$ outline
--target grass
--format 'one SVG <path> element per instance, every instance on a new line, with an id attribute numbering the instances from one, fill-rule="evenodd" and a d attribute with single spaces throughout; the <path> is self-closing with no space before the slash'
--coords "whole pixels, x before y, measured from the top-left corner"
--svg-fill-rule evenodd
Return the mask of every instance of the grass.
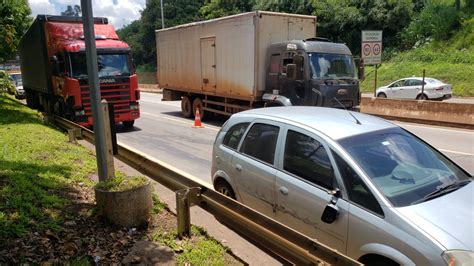
<path id="1" fill-rule="evenodd" d="M 28 237 L 31 233 L 49 230 L 56 232 L 62 231 L 64 222 L 73 218 L 71 213 L 65 213 L 65 207 L 73 200 L 68 198 L 68 193 L 73 193 L 74 186 L 84 186 L 92 189 L 94 182 L 87 177 L 96 172 L 96 159 L 92 152 L 77 144 L 68 142 L 68 136 L 58 131 L 54 126 L 42 123 L 42 116 L 38 112 L 21 105 L 10 96 L 0 93 L 0 240 L 0 250 L 4 245 L 22 237 Z M 172 248 L 177 254 L 177 260 L 180 265 L 219 265 L 240 264 L 237 260 L 228 254 L 227 249 L 207 234 L 205 230 L 192 226 L 192 237 L 181 240 L 177 238 L 175 217 L 165 211 L 168 207 L 158 199 L 157 195 L 153 194 L 153 207 L 152 211 L 154 223 L 160 225 L 164 223 L 173 224 L 163 229 L 153 230 L 149 228 L 147 232 L 147 238 Z M 128 179 L 123 173 L 116 173 L 117 179 L 107 184 L 109 189 L 132 187 L 147 181 L 145 177 L 139 177 Z M 90 265 L 90 257 L 71 258 L 70 265 Z M 169 219 L 160 219 L 165 215 Z"/>
<path id="2" fill-rule="evenodd" d="M 128 190 L 139 187 L 148 183 L 149 181 L 146 177 L 142 176 L 137 176 L 129 177 L 122 173 L 118 172 L 113 179 L 97 183 L 96 188 L 107 191 L 115 192 L 120 191 Z"/>
<path id="3" fill-rule="evenodd" d="M 443 41 L 434 41 L 414 49 L 396 54 L 388 61 L 383 63 L 378 69 L 377 86 L 379 87 L 401 78 L 415 76 L 422 77 L 424 68 L 428 77 L 432 77 L 453 85 L 453 94 L 456 96 L 474 96 L 474 85 L 473 81 L 474 73 L 474 17 L 464 21 L 460 29 L 449 40 Z M 361 90 L 365 92 L 373 92 L 375 75 L 374 67 L 366 67 L 366 78 L 361 84 Z"/>
<path id="4" fill-rule="evenodd" d="M 43 124 L 40 115 L 36 112 L 19 104 L 8 96 L 0 95 L 0 238 L 24 236 L 28 231 L 47 229 L 60 230 L 63 219 L 61 214 L 63 206 L 67 203 L 67 199 L 60 196 L 69 189 L 69 184 L 81 182 L 91 185 L 92 181 L 86 178 L 88 174 L 95 172 L 96 167 L 95 160 L 91 152 L 80 146 L 68 142 L 68 137 L 59 133 L 54 127 Z"/>
<path id="5" fill-rule="evenodd" d="M 151 239 L 169 247 L 178 254 L 177 259 L 178 265 L 227 265 L 231 264 L 240 265 L 240 263 L 226 259 L 227 248 L 223 246 L 216 240 L 210 237 L 205 230 L 199 227 L 193 226 L 191 228 L 191 238 L 186 238 L 179 240 L 176 230 L 159 230 L 152 235 Z"/>

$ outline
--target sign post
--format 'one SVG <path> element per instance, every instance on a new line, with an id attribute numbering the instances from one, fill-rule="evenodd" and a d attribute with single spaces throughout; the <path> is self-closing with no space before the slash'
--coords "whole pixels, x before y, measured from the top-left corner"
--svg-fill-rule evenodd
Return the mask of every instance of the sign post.
<path id="1" fill-rule="evenodd" d="M 382 31 L 362 31 L 362 37 L 361 56 L 364 61 L 364 65 L 375 65 L 374 93 L 374 97 L 376 97 L 377 79 L 377 70 L 378 66 L 382 61 Z"/>

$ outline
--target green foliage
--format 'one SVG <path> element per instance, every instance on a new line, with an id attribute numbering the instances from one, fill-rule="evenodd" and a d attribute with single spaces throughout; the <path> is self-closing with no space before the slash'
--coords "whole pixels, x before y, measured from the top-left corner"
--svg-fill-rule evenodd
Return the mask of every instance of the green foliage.
<path id="1" fill-rule="evenodd" d="M 313 5 L 311 0 L 259 0 L 255 5 L 254 9 L 259 10 L 263 10 L 277 12 L 282 12 L 299 14 L 310 15 L 313 11 Z"/>
<path id="2" fill-rule="evenodd" d="M 115 178 L 97 183 L 96 188 L 102 190 L 114 192 L 120 191 L 129 190 L 142 186 L 148 183 L 149 182 L 148 178 L 147 178 L 143 176 L 139 176 L 129 177 L 123 174 L 123 173 L 118 172 L 116 173 L 115 174 Z"/>
<path id="3" fill-rule="evenodd" d="M 150 0 L 143 11 L 139 20 L 133 22 L 122 29 L 118 30 L 118 35 L 132 47 L 132 54 L 137 66 L 146 65 L 153 66 L 156 70 L 156 51 L 155 30 L 161 29 L 162 25 L 161 20 L 161 13 L 160 0 Z M 199 14 L 199 10 L 202 5 L 204 0 L 177 0 L 175 1 L 164 1 L 163 11 L 164 15 L 165 27 L 170 27 L 200 20 Z"/>
<path id="4" fill-rule="evenodd" d="M 414 18 L 407 27 L 401 32 L 404 48 L 409 48 L 413 46 L 418 46 L 423 43 L 433 40 L 447 40 L 451 35 L 452 31 L 459 27 L 460 23 L 459 19 L 458 12 L 454 6 L 452 6 L 436 2 L 429 2 L 425 8 L 418 14 Z"/>
<path id="5" fill-rule="evenodd" d="M 0 238 L 5 239 L 24 235 L 28 232 L 47 229 L 54 230 L 59 230 L 63 221 L 62 211 L 69 198 L 62 196 L 72 192 L 70 184 L 81 182 L 85 184 L 93 184 L 85 177 L 96 170 L 95 157 L 89 151 L 78 145 L 69 143 L 66 135 L 59 133 L 53 128 L 42 124 L 38 113 L 22 105 L 8 97 L 0 95 Z"/>
<path id="6" fill-rule="evenodd" d="M 19 41 L 23 34 L 25 33 L 32 21 L 30 15 L 31 11 L 26 0 L 19 0 L 15 1 L 2 1 L 0 5 L 0 40 L 3 40 L 0 44 L 0 62 L 13 58 L 16 54 Z"/>
<path id="7" fill-rule="evenodd" d="M 382 1 L 360 0 L 343 0 L 339 1 L 329 0 L 322 0 L 318 1 L 314 0 L 313 6 L 314 8 L 313 15 L 318 16 L 317 36 L 330 38 L 333 41 L 346 43 L 354 54 L 360 54 L 361 30 L 383 30 L 383 47 L 395 47 L 399 41 L 398 33 L 409 23 L 412 15 L 413 5 L 412 1 L 408 0 L 394 0 Z"/>
<path id="8" fill-rule="evenodd" d="M 202 18 L 206 19 L 212 19 L 246 12 L 251 11 L 254 4 L 254 0 L 206 0 L 206 1 L 199 11 Z"/>
<path id="9" fill-rule="evenodd" d="M 0 70 L 0 92 L 7 92 L 10 94 L 14 94 L 15 90 L 14 84 L 13 83 L 6 72 L 2 70 Z"/>

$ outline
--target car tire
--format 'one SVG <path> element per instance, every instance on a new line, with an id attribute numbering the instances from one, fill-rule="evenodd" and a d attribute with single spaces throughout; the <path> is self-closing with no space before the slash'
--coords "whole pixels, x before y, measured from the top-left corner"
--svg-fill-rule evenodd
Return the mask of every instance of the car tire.
<path id="1" fill-rule="evenodd" d="M 124 127 L 128 129 L 129 129 L 133 128 L 135 120 L 130 120 L 132 121 L 124 121 L 122 122 Z"/>
<path id="2" fill-rule="evenodd" d="M 388 258 L 382 256 L 378 256 L 376 255 L 374 256 L 369 256 L 360 260 L 360 262 L 367 266 L 377 266 L 381 265 L 388 266 L 399 266 L 400 264 Z"/>
<path id="3" fill-rule="evenodd" d="M 386 94 L 382 92 L 383 93 L 378 93 L 377 96 L 377 98 L 387 98 L 387 95 Z"/>
<path id="4" fill-rule="evenodd" d="M 418 100 L 428 100 L 428 98 L 426 94 L 420 94 L 415 98 Z"/>
<path id="5" fill-rule="evenodd" d="M 227 182 L 223 180 L 219 180 L 216 184 L 215 186 L 215 190 L 220 193 L 224 195 L 233 199 L 236 199 L 235 194 L 232 188 Z"/>
<path id="6" fill-rule="evenodd" d="M 196 110 L 199 109 L 200 116 L 201 120 L 204 120 L 205 114 L 205 113 L 203 109 L 203 100 L 202 102 L 201 98 L 198 97 L 194 99 L 193 104 L 192 113 L 193 111 L 194 116 L 196 116 Z"/>
<path id="7" fill-rule="evenodd" d="M 181 110 L 182 116 L 186 118 L 190 118 L 192 116 L 193 112 L 192 108 L 191 99 L 187 96 L 183 96 L 181 100 Z"/>

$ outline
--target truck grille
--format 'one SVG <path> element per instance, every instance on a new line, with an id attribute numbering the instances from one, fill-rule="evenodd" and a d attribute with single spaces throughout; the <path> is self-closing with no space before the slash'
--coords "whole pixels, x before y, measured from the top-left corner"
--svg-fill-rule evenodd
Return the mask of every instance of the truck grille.
<path id="1" fill-rule="evenodd" d="M 114 107 L 116 113 L 125 113 L 130 111 L 130 88 L 129 84 L 100 84 L 101 95 L 101 99 L 105 99 L 108 103 L 113 103 Z M 82 102 L 85 112 L 87 116 L 92 116 L 92 109 L 90 99 L 90 93 L 89 88 L 86 84 L 86 86 L 80 86 L 81 90 Z"/>

